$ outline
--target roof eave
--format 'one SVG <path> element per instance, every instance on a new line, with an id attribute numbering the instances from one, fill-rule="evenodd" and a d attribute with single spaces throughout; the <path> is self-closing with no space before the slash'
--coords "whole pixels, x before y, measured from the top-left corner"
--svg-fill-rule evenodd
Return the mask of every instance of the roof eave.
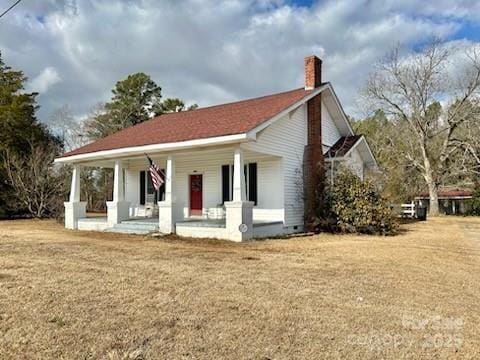
<path id="1" fill-rule="evenodd" d="M 326 83 L 327 86 L 328 84 L 328 88 L 331 92 L 333 98 L 338 108 L 342 118 L 346 124 L 349 132 L 349 135 L 352 136 L 355 134 L 349 120 L 337 95 L 333 87 L 330 82 Z"/>
<path id="2" fill-rule="evenodd" d="M 56 158 L 54 163 L 75 163 L 87 161 L 121 158 L 139 155 L 145 153 L 155 153 L 168 152 L 190 148 L 230 144 L 247 142 L 255 139 L 255 134 L 241 133 L 237 134 L 199 139 L 177 142 L 137 146 L 92 152 Z"/>

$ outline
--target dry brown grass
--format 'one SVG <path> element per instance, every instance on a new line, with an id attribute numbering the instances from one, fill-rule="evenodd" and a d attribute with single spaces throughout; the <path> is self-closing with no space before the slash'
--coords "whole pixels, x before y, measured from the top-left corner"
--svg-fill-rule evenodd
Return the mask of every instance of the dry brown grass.
<path id="1" fill-rule="evenodd" d="M 402 226 L 405 232 L 395 237 L 344 236 L 328 235 L 238 244 L 220 241 L 142 238 L 142 237 L 68 231 L 51 221 L 24 221 L 0 222 L 0 358 L 111 358 L 249 358 L 253 359 L 328 358 L 480 358 L 480 219 L 438 218 L 427 222 Z"/>

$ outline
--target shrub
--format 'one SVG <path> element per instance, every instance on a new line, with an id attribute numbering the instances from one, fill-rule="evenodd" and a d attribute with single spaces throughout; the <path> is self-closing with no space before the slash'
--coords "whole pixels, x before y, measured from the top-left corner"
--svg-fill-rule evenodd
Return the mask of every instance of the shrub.
<path id="1" fill-rule="evenodd" d="M 476 216 L 480 216 L 480 186 L 478 186 L 473 194 L 472 198 L 468 200 L 467 207 L 467 215 Z"/>
<path id="2" fill-rule="evenodd" d="M 367 180 L 363 181 L 348 169 L 341 169 L 335 175 L 334 185 L 329 190 L 329 195 L 325 203 L 325 207 L 329 210 L 330 214 L 327 218 L 323 218 L 320 225 L 323 229 L 328 231 L 353 232 L 372 234 L 392 235 L 396 233 L 398 226 L 395 217 L 384 198 L 380 194 L 372 182 Z"/>

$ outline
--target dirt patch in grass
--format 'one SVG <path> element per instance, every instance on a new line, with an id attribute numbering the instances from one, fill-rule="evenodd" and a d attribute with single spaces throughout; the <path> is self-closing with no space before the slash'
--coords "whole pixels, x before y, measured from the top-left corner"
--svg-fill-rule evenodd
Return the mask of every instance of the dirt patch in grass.
<path id="1" fill-rule="evenodd" d="M 331 358 L 480 358 L 480 219 L 444 217 L 402 226 L 404 231 L 396 237 L 322 235 L 279 240 L 270 240 L 238 244 L 224 241 L 170 238 L 149 238 L 106 233 L 68 231 L 52 221 L 21 220 L 0 222 L 0 358 L 104 358 L 108 359 L 135 358 L 246 358 L 250 359 Z"/>

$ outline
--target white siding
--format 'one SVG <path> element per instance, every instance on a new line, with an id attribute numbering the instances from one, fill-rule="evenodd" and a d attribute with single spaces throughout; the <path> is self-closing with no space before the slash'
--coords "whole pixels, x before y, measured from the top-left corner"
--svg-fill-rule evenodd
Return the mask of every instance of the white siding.
<path id="1" fill-rule="evenodd" d="M 219 150 L 206 152 L 199 150 L 196 154 L 184 155 L 174 155 L 175 161 L 174 193 L 175 207 L 175 221 L 181 221 L 189 216 L 189 175 L 194 174 L 203 174 L 203 213 L 206 217 L 210 208 L 222 207 L 222 182 L 221 165 L 233 164 L 234 148 L 228 148 Z M 283 198 L 283 185 L 281 169 L 281 159 L 250 152 L 246 150 L 244 154 L 245 163 L 253 162 L 257 163 L 257 189 L 258 201 L 253 210 L 253 221 L 284 221 Z M 139 178 L 139 172 L 146 169 L 146 164 L 144 160 L 130 162 L 126 171 L 126 200 L 131 202 L 130 216 L 135 216 L 142 213 L 138 211 L 143 207 L 139 204 L 140 189 Z M 165 159 L 152 157 L 160 168 L 165 168 Z"/>
<path id="2" fill-rule="evenodd" d="M 130 216 L 137 216 L 136 208 L 137 210 L 140 205 L 140 183 L 139 179 L 140 175 L 140 169 L 125 169 L 125 199 L 130 202 Z"/>
<path id="3" fill-rule="evenodd" d="M 341 137 L 340 133 L 335 124 L 332 117 L 324 103 L 322 101 L 322 144 L 328 146 L 325 148 L 324 146 L 324 151 L 328 150 L 328 148 L 335 144 L 337 140 Z"/>
<path id="4" fill-rule="evenodd" d="M 221 165 L 233 164 L 233 149 L 220 153 L 212 154 L 205 156 L 200 153 L 196 156 L 184 157 L 178 157 L 176 160 L 176 172 L 175 176 L 176 182 L 176 201 L 175 206 L 177 210 L 176 217 L 177 222 L 189 216 L 189 174 L 203 174 L 203 212 L 205 216 L 210 208 L 222 206 L 222 182 Z M 253 217 L 254 221 L 284 221 L 283 206 L 283 197 L 281 175 L 281 161 L 278 159 L 268 159 L 246 151 L 245 154 L 245 162 L 257 162 L 257 186 L 258 202 L 253 211 Z"/>
<path id="5" fill-rule="evenodd" d="M 280 178 L 281 184 L 283 191 L 276 194 L 272 191 L 268 191 L 270 197 L 274 197 L 283 195 L 283 203 L 285 214 L 285 226 L 299 226 L 303 225 L 303 214 L 304 210 L 303 205 L 303 160 L 304 148 L 306 144 L 306 106 L 302 105 L 297 109 L 277 121 L 258 134 L 256 142 L 243 144 L 242 147 L 248 150 L 271 154 L 282 158 L 281 165 L 281 169 L 283 174 Z"/>
<path id="6" fill-rule="evenodd" d="M 258 203 L 253 210 L 253 216 L 254 220 L 267 221 L 284 221 L 284 201 L 283 190 L 282 171 L 282 163 L 281 159 L 273 159 L 269 160 L 259 161 L 257 167 L 257 183 Z"/>

